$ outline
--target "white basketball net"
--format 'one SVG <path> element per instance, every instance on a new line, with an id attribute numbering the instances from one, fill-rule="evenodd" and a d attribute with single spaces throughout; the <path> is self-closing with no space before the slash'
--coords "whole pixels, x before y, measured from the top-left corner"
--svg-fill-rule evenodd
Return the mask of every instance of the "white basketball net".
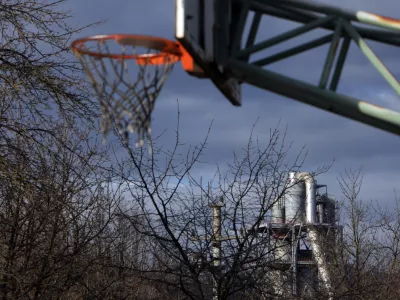
<path id="1" fill-rule="evenodd" d="M 155 103 L 160 91 L 173 67 L 176 60 L 169 60 L 168 53 L 164 58 L 166 63 L 162 64 L 138 64 L 135 59 L 125 59 L 123 56 L 118 58 L 106 57 L 99 58 L 94 56 L 82 54 L 78 56 L 89 79 L 98 97 L 101 110 L 101 131 L 104 138 L 115 127 L 118 132 L 124 139 L 127 144 L 129 133 L 136 133 L 137 137 L 136 142 L 136 146 L 142 146 L 146 139 L 150 139 L 151 129 L 151 116 L 154 109 Z M 146 54 L 138 47 L 131 45 L 120 46 L 114 40 L 100 41 L 93 41 L 97 46 L 96 52 L 110 54 L 110 47 L 118 46 L 123 55 L 139 54 L 144 58 L 160 54 L 157 50 L 145 49 Z M 140 49 L 142 53 L 138 53 Z"/>

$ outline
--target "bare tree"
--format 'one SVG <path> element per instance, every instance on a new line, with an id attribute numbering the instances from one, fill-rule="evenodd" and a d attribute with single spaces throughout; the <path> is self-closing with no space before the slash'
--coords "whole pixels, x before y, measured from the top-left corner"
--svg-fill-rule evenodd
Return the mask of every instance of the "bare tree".
<path id="1" fill-rule="evenodd" d="M 44 299 L 64 295 L 74 287 L 85 281 L 87 270 L 96 262 L 101 254 L 94 255 L 90 252 L 105 234 L 108 238 L 107 230 L 121 197 L 114 194 L 116 187 L 112 187 L 106 180 L 109 176 L 102 168 L 107 158 L 104 153 L 86 141 L 88 135 L 75 128 L 59 124 L 51 131 L 59 137 L 60 143 L 54 144 L 51 138 L 51 144 L 44 148 L 45 139 L 40 145 L 23 140 L 16 145 L 15 150 L 4 153 L 0 167 L 0 198 L 1 254 L 1 294 L 4 299 L 14 298 Z"/>
<path id="2" fill-rule="evenodd" d="M 82 79 L 82 73 L 80 67 L 70 52 L 69 47 L 71 35 L 77 32 L 83 28 L 73 28 L 68 25 L 70 15 L 62 10 L 61 6 L 66 0 L 61 0 L 52 2 L 36 0 L 11 0 L 0 2 L 1 39 L 0 50 L 0 84 L 2 88 L 0 106 L 0 129 L 1 147 L 7 147 L 13 137 L 29 138 L 33 141 L 40 142 L 40 138 L 45 135 L 52 136 L 51 130 L 53 122 L 57 122 L 58 118 L 71 118 L 78 122 L 91 121 L 96 107 L 92 101 L 86 85 Z"/>
<path id="3" fill-rule="evenodd" d="M 128 158 L 119 160 L 119 177 L 129 192 L 129 199 L 135 207 L 135 215 L 126 210 L 123 214 L 130 221 L 137 232 L 146 237 L 147 242 L 147 251 L 152 257 L 141 267 L 139 277 L 156 282 L 161 287 L 172 289 L 176 295 L 180 294 L 190 299 L 233 299 L 239 297 L 251 299 L 265 299 L 274 294 L 272 287 L 267 285 L 267 275 L 272 269 L 275 246 L 268 235 L 263 235 L 259 230 L 268 218 L 271 205 L 282 197 L 287 186 L 286 179 L 290 171 L 298 171 L 305 157 L 303 152 L 290 164 L 287 155 L 289 148 L 285 146 L 285 133 L 280 133 L 278 129 L 272 130 L 267 141 L 260 141 L 252 134 L 246 147 L 239 153 L 234 153 L 233 162 L 227 164 L 226 168 L 218 166 L 214 175 L 205 182 L 194 173 L 196 165 L 202 163 L 201 158 L 207 146 L 207 137 L 197 145 L 182 145 L 177 127 L 175 143 L 171 150 L 157 145 L 157 141 L 153 141 L 153 151 L 149 155 L 144 148 L 132 148 L 121 138 L 121 142 L 127 151 Z M 212 207 L 221 207 L 220 220 L 212 217 Z M 132 264 L 131 271 L 138 271 Z M 318 172 L 326 171 L 321 168 Z"/>
<path id="4" fill-rule="evenodd" d="M 2 90 L 0 97 L 0 216 L 0 266 L 0 296 L 4 299 L 64 299 L 95 299 L 120 298 L 143 299 L 152 297 L 154 287 L 139 289 L 139 283 L 132 273 L 128 274 L 121 267 L 125 258 L 129 253 L 125 251 L 118 262 L 115 257 L 123 253 L 122 249 L 140 249 L 131 252 L 129 257 L 139 265 L 147 260 L 147 255 L 139 245 L 142 241 L 134 239 L 134 233 L 126 231 L 116 216 L 116 207 L 122 199 L 119 183 L 112 180 L 110 171 L 111 163 L 107 157 L 107 149 L 99 147 L 95 135 L 90 129 L 96 127 L 97 106 L 89 93 L 79 64 L 70 51 L 70 36 L 84 28 L 74 28 L 69 25 L 70 13 L 63 11 L 62 5 L 67 1 L 11 0 L 0 3 L 1 36 L 0 51 L 0 83 Z"/>
<path id="5" fill-rule="evenodd" d="M 121 268 L 126 255 L 139 266 L 147 255 L 139 245 L 142 241 L 134 238 L 134 232 L 126 230 L 116 214 L 123 197 L 120 191 L 120 184 L 112 180 L 111 163 L 108 159 L 107 149 L 98 146 L 96 136 L 90 129 L 94 127 L 97 106 L 89 93 L 79 65 L 69 49 L 71 35 L 84 28 L 74 28 L 69 25 L 70 14 L 61 7 L 67 0 L 52 1 L 30 0 L 11 0 L 0 3 L 1 36 L 0 53 L 0 83 L 2 90 L 0 97 L 0 241 L 0 296 L 4 299 L 103 299 L 120 298 L 143 299 L 152 297 L 152 288 L 145 287 L 138 293 L 140 281 L 135 280 L 135 275 Z"/>
<path id="6" fill-rule="evenodd" d="M 331 267 L 334 272 L 335 299 L 398 299 L 400 295 L 395 281 L 398 276 L 398 241 L 397 237 L 400 220 L 398 214 L 398 201 L 396 201 L 396 210 L 389 210 L 380 206 L 379 202 L 375 203 L 371 201 L 366 202 L 360 199 L 363 178 L 361 170 L 346 170 L 345 174 L 340 177 L 339 181 L 344 200 L 341 204 L 341 209 L 344 228 L 343 238 L 331 252 L 332 256 Z"/>

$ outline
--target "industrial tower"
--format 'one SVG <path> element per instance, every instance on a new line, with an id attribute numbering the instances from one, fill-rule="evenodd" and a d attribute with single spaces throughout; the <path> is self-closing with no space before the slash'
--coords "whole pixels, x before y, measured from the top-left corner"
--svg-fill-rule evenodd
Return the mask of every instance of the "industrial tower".
<path id="1" fill-rule="evenodd" d="M 261 225 L 257 233 L 269 237 L 271 252 L 270 258 L 272 271 L 268 272 L 267 276 L 273 287 L 273 292 L 277 295 L 290 297 L 291 296 L 313 297 L 321 289 L 332 296 L 332 278 L 330 264 L 332 263 L 330 251 L 334 250 L 342 238 L 342 226 L 338 223 L 336 201 L 328 196 L 326 185 L 317 184 L 312 175 L 308 173 L 299 173 L 291 172 L 282 197 L 276 200 L 272 205 L 271 216 L 269 220 Z"/>

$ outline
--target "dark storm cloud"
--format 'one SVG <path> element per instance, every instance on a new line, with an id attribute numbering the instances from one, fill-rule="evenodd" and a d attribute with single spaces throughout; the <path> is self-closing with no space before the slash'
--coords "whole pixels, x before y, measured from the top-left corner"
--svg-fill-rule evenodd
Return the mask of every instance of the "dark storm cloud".
<path id="1" fill-rule="evenodd" d="M 386 199 L 390 203 L 393 188 L 400 186 L 397 174 L 400 163 L 398 152 L 400 148 L 400 137 L 384 132 L 264 91 L 251 87 L 245 87 L 243 93 L 243 106 L 239 108 L 231 106 L 208 80 L 200 80 L 189 76 L 177 66 L 171 75 L 156 105 L 153 127 L 155 134 L 167 128 L 165 139 L 172 139 L 177 113 L 177 99 L 179 99 L 181 118 L 181 138 L 188 143 L 196 143 L 204 137 L 210 122 L 214 121 L 208 147 L 202 160 L 210 163 L 197 168 L 197 172 L 205 177 L 213 175 L 217 163 L 222 164 L 232 158 L 232 152 L 246 145 L 253 124 L 259 119 L 254 133 L 266 141 L 270 127 L 276 127 L 279 121 L 283 130 L 287 124 L 289 129 L 287 140 L 294 143 L 292 153 L 293 157 L 305 144 L 309 150 L 304 170 L 312 170 L 321 165 L 330 164 L 334 158 L 335 163 L 329 173 L 321 175 L 318 181 L 329 184 L 330 192 L 339 195 L 339 188 L 335 177 L 347 167 L 363 167 L 365 174 L 363 195 L 365 199 Z M 151 0 L 141 1 L 127 1 L 72 0 L 67 2 L 75 21 L 84 24 L 104 20 L 109 20 L 104 24 L 88 29 L 79 36 L 108 33 L 126 33 L 149 34 L 173 39 L 174 27 L 174 1 Z M 343 93 L 400 111 L 400 97 L 394 93 L 368 61 L 361 55 L 360 51 L 353 43 L 339 89 Z M 271 66 L 271 69 L 306 81 L 316 83 L 321 72 L 326 53 L 326 46 L 306 54 Z M 344 1 L 335 1 L 335 5 L 352 9 L 370 11 L 396 18 L 395 12 L 400 11 L 400 2 L 396 0 Z M 399 48 L 369 43 L 381 58 L 391 69 L 394 75 L 400 78 L 400 62 L 398 58 Z M 265 21 L 258 36 L 259 40 L 299 25 L 271 19 Z M 297 38 L 293 43 L 299 43 L 325 33 L 317 32 Z M 332 1 L 325 0 L 320 2 L 332 4 Z M 275 52 L 284 46 L 271 49 Z M 294 44 L 288 43 L 286 47 Z"/>

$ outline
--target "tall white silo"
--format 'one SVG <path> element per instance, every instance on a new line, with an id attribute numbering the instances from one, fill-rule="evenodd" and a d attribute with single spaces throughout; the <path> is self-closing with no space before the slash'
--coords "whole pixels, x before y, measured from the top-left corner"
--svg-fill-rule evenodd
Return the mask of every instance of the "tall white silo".
<path id="1" fill-rule="evenodd" d="M 300 181 L 296 178 L 296 174 L 293 174 L 293 176 L 290 176 L 288 182 L 284 197 L 285 199 L 285 219 L 286 223 L 304 223 L 305 219 L 305 204 L 306 192 L 305 185 L 304 181 Z"/>

